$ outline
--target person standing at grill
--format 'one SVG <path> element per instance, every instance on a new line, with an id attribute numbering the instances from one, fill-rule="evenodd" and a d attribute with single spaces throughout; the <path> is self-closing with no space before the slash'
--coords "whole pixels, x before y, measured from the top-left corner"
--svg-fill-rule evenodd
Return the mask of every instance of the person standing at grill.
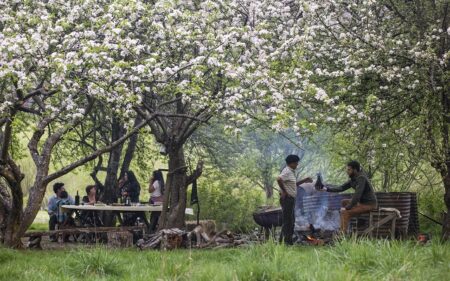
<path id="1" fill-rule="evenodd" d="M 292 239 L 294 231 L 295 215 L 294 216 L 295 200 L 298 186 L 304 183 L 310 183 L 314 181 L 310 177 L 297 181 L 297 178 L 295 172 L 298 166 L 300 159 L 297 155 L 288 155 L 285 160 L 286 162 L 286 166 L 281 172 L 278 178 L 277 177 L 277 182 L 281 190 L 280 197 L 280 202 L 282 209 L 282 218 L 283 222 L 280 240 L 281 241 L 288 245 L 292 245 L 293 243 Z"/>
<path id="2" fill-rule="evenodd" d="M 347 165 L 347 173 L 350 178 L 347 182 L 340 186 L 336 187 L 328 185 L 323 186 L 323 189 L 328 192 L 341 192 L 351 188 L 356 189 L 351 199 L 344 199 L 341 203 L 342 205 L 340 213 L 341 218 L 340 229 L 343 233 L 347 232 L 349 224 L 351 218 L 364 213 L 367 213 L 377 208 L 377 200 L 371 183 L 367 176 L 362 172 L 360 163 L 356 161 L 350 161 Z"/>

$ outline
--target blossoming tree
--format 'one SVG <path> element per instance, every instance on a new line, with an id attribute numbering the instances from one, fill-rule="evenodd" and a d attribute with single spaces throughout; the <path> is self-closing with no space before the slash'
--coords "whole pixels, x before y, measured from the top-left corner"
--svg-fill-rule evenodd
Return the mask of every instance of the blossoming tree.
<path id="1" fill-rule="evenodd" d="M 305 90 L 310 91 L 306 84 L 300 83 L 302 77 L 301 73 L 291 73 L 295 65 L 301 63 L 294 60 L 300 34 L 296 21 L 299 17 L 300 6 L 293 2 L 279 1 L 158 1 L 137 6 L 134 20 L 126 20 L 124 31 L 144 45 L 145 49 L 137 54 L 132 54 L 137 58 L 128 66 L 131 73 L 125 82 L 132 84 L 142 103 L 136 110 L 140 114 L 151 114 L 157 110 L 166 113 L 149 122 L 153 134 L 168 155 L 169 169 L 163 212 L 160 223 L 161 228 L 183 226 L 187 186 L 201 174 L 201 164 L 192 174 L 188 176 L 184 155 L 183 146 L 195 130 L 214 116 L 222 116 L 231 121 L 247 123 L 256 116 L 267 119 L 276 127 L 282 127 L 291 122 L 296 122 L 299 114 L 286 115 L 287 107 L 291 105 L 286 99 L 299 97 Z"/>
<path id="2" fill-rule="evenodd" d="M 339 124 L 351 134 L 361 140 L 359 148 L 370 146 L 369 152 L 377 153 L 386 149 L 386 137 L 392 145 L 396 146 L 401 156 L 408 153 L 412 166 L 416 166 L 418 162 L 424 160 L 431 164 L 441 176 L 445 191 L 445 203 L 450 211 L 450 156 L 449 129 L 450 119 L 449 64 L 450 52 L 449 1 L 345 1 L 331 0 L 329 1 L 303 1 L 303 9 L 304 33 L 302 37 L 305 59 L 310 60 L 311 81 L 324 89 L 316 95 L 320 110 L 329 124 Z M 450 233 L 450 212 L 447 211 L 443 229 L 443 236 L 448 240 Z"/>
<path id="3" fill-rule="evenodd" d="M 297 62 L 292 60 L 299 37 L 295 22 L 300 16 L 298 4 L 280 1 L 131 1 L 30 1 L 22 3 L 11 1 L 0 2 L 3 13 L 0 19 L 0 38 L 1 124 L 1 201 L 2 241 L 9 246 L 20 245 L 20 237 L 32 222 L 38 210 L 49 182 L 119 145 L 145 124 L 149 124 L 156 138 L 166 149 L 169 156 L 169 173 L 165 203 L 161 227 L 181 226 L 184 222 L 184 211 L 186 202 L 186 186 L 201 173 L 201 164 L 191 176 L 187 176 L 182 146 L 194 131 L 213 116 L 220 113 L 236 121 L 248 122 L 247 110 L 273 120 L 276 128 L 292 120 L 295 116 L 284 117 L 284 97 L 298 95 L 294 88 L 302 74 L 296 72 L 292 79 L 289 74 Z M 108 107 L 124 120 L 134 119 L 138 113 L 142 121 L 125 135 L 108 145 L 49 174 L 53 148 L 74 128 L 82 124 L 93 107 L 99 105 Z M 27 205 L 23 208 L 21 181 L 23 175 L 12 154 L 11 148 L 21 148 L 13 139 L 24 128 L 33 129 L 28 148 L 37 169 Z"/>
<path id="4" fill-rule="evenodd" d="M 118 81 L 117 76 L 121 75 L 120 65 L 127 61 L 128 49 L 139 48 L 135 43 L 125 36 L 117 36 L 120 23 L 108 21 L 111 17 L 107 1 L 78 1 L 70 2 L 42 1 L 29 1 L 21 3 L 16 1 L 0 1 L 1 14 L 0 19 L 0 112 L 1 140 L 0 167 L 0 237 L 3 244 L 10 246 L 20 246 L 20 238 L 33 221 L 40 207 L 48 183 L 112 149 L 123 142 L 154 116 L 146 115 L 142 122 L 130 129 L 129 133 L 109 144 L 50 173 L 49 168 L 54 156 L 53 149 L 73 128 L 82 124 L 93 107 L 100 103 L 108 106 L 123 118 L 130 118 L 135 113 L 132 109 L 135 99 L 133 92 L 126 83 Z M 20 144 L 19 137 L 29 138 L 28 149 L 35 166 L 36 172 L 25 207 L 21 182 L 24 176 L 14 157 L 17 152 L 24 149 Z"/>

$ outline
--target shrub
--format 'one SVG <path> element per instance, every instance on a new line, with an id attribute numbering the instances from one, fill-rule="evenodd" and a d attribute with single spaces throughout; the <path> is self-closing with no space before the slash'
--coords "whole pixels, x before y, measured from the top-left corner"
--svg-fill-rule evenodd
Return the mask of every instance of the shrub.
<path id="1" fill-rule="evenodd" d="M 230 230 L 238 232 L 247 232 L 257 227 L 253 219 L 252 213 L 256 210 L 257 206 L 264 204 L 264 194 L 261 189 L 252 186 L 243 179 L 222 178 L 213 176 L 213 178 L 203 178 L 199 185 L 198 193 L 201 207 L 200 216 L 203 219 L 211 219 L 215 220 L 218 226 L 222 223 Z"/>

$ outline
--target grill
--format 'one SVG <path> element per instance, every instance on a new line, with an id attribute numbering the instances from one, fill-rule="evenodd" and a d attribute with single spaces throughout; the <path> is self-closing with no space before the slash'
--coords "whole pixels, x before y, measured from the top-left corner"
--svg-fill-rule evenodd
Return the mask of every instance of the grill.
<path id="1" fill-rule="evenodd" d="M 282 212 L 281 207 L 277 208 L 263 208 L 253 213 L 253 217 L 256 223 L 261 226 L 265 228 L 269 228 L 280 226 L 282 225 Z"/>

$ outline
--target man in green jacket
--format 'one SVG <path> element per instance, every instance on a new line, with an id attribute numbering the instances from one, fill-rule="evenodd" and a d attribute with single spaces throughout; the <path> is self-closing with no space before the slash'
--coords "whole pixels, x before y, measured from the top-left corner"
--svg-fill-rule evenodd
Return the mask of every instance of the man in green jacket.
<path id="1" fill-rule="evenodd" d="M 347 173 L 350 178 L 350 180 L 342 185 L 337 187 L 326 185 L 323 190 L 330 192 L 341 192 L 351 188 L 355 189 L 352 199 L 346 199 L 342 200 L 341 217 L 341 221 L 340 228 L 343 233 L 347 232 L 348 226 L 351 218 L 371 211 L 377 208 L 377 200 L 371 183 L 365 174 L 361 170 L 360 164 L 356 161 L 350 161 L 347 165 Z"/>

